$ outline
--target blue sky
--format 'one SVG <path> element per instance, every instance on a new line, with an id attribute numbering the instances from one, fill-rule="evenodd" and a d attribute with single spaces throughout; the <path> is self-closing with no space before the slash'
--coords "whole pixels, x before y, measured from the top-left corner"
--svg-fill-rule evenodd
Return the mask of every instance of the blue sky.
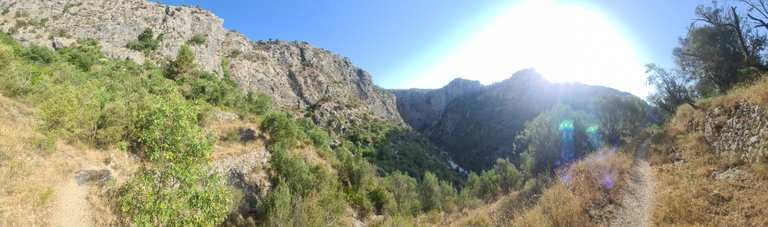
<path id="1" fill-rule="evenodd" d="M 328 1 L 307 0 L 257 1 L 167 0 L 163 4 L 180 5 L 198 5 L 224 19 L 225 27 L 239 31 L 254 40 L 276 39 L 305 41 L 351 59 L 353 63 L 371 73 L 375 83 L 384 88 L 440 87 L 455 77 L 479 79 L 485 83 L 502 80 L 500 77 L 485 78 L 481 75 L 473 75 L 471 66 L 457 75 L 442 75 L 438 78 L 430 78 L 421 83 L 415 83 L 419 77 L 439 65 L 448 56 L 457 54 L 459 49 L 484 30 L 488 25 L 511 11 L 519 1 L 405 0 L 350 0 Z M 644 1 L 587 0 L 555 1 L 585 9 L 606 21 L 618 31 L 631 48 L 639 64 L 657 63 L 663 66 L 672 66 L 671 49 L 676 46 L 678 37 L 683 35 L 692 18 L 695 5 L 708 4 L 708 0 L 690 1 L 648 0 Z M 569 26 L 572 18 L 553 18 L 553 21 L 561 21 L 564 28 Z M 514 70 L 505 69 L 505 78 L 513 74 Z M 567 39 L 569 34 L 555 34 L 563 39 Z M 636 94 L 642 97 L 645 90 L 637 90 Z M 509 33 L 514 33 L 515 28 L 511 26 Z M 438 72 L 451 71 L 450 67 Z M 505 42 L 516 42 L 514 38 Z"/>

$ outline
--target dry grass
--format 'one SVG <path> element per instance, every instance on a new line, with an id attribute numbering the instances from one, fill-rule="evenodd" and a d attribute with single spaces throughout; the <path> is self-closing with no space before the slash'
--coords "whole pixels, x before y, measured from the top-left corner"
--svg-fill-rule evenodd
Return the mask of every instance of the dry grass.
<path id="1" fill-rule="evenodd" d="M 545 190 L 537 204 L 531 208 L 524 211 L 515 217 L 513 226 L 589 226 L 606 224 L 613 211 L 612 207 L 619 202 L 620 188 L 624 186 L 632 167 L 633 159 L 628 153 L 617 153 L 607 150 L 596 153 L 581 161 L 572 164 L 569 170 L 562 171 L 559 175 L 559 179 L 556 183 Z"/>
<path id="2" fill-rule="evenodd" d="M 593 155 L 572 165 L 568 174 L 571 180 L 564 181 L 564 176 L 569 171 L 563 171 L 554 182 L 539 195 L 536 191 L 536 184 L 530 181 L 523 190 L 506 195 L 494 203 L 481 206 L 473 210 L 465 211 L 446 218 L 438 225 L 459 226 L 590 226 L 607 224 L 607 217 L 612 214 L 611 207 L 618 202 L 620 190 L 630 173 L 633 162 L 632 156 L 627 152 L 608 152 L 604 151 Z M 604 176 L 605 170 L 614 170 L 616 174 L 609 177 L 615 183 L 610 187 L 606 187 L 603 182 L 598 179 L 605 179 L 597 176 Z"/>
<path id="3" fill-rule="evenodd" d="M 703 100 L 697 102 L 697 105 L 704 108 L 725 107 L 732 107 L 736 105 L 741 101 L 746 101 L 755 105 L 762 105 L 768 103 L 768 75 L 764 75 L 760 80 L 752 84 L 735 88 L 728 92 L 728 94 Z"/>
<path id="4" fill-rule="evenodd" d="M 655 224 L 660 225 L 751 226 L 768 226 L 768 217 L 764 216 L 768 208 L 768 184 L 765 184 L 768 174 L 766 163 L 746 163 L 732 155 L 718 156 L 705 141 L 701 133 L 692 133 L 678 136 L 676 139 L 656 140 L 657 146 L 652 146 L 650 152 L 655 156 L 653 164 L 657 181 L 657 200 L 653 215 Z M 748 174 L 729 178 L 716 178 L 715 176 L 730 169 L 738 169 Z"/>

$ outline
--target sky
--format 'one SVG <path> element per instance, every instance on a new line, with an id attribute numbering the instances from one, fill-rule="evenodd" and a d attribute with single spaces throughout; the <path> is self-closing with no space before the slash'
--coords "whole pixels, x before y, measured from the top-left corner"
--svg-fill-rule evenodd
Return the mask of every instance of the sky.
<path id="1" fill-rule="evenodd" d="M 576 82 L 613 87 L 645 98 L 650 90 L 645 84 L 644 64 L 653 63 L 667 67 L 674 66 L 671 52 L 691 22 L 696 4 L 710 4 L 709 0 L 634 0 L 630 1 L 600 0 L 475 1 L 455 0 L 347 0 L 327 1 L 305 0 L 256 1 L 163 0 L 163 4 L 180 5 L 198 5 L 224 19 L 225 27 L 242 33 L 253 40 L 279 39 L 304 41 L 350 59 L 354 64 L 370 73 L 375 83 L 384 88 L 440 88 L 456 77 L 475 80 L 488 84 L 506 79 L 516 71 L 527 68 L 535 68 L 552 82 Z"/>

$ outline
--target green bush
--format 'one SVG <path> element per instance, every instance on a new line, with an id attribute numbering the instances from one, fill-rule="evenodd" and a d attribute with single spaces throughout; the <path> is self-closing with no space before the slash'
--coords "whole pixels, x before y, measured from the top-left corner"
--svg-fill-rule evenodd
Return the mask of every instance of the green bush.
<path id="1" fill-rule="evenodd" d="M 152 161 L 163 161 L 179 163 L 193 163 L 208 160 L 213 148 L 213 139 L 203 134 L 199 122 L 200 113 L 196 106 L 190 104 L 180 98 L 168 97 L 154 97 L 150 96 L 140 102 L 135 108 L 132 122 L 128 130 L 130 149 L 144 159 Z"/>
<path id="2" fill-rule="evenodd" d="M 151 28 L 147 28 L 139 35 L 137 40 L 131 41 L 126 45 L 127 48 L 138 51 L 154 51 L 163 39 L 163 34 L 161 34 L 156 37 L 155 38 L 154 33 Z"/>
<path id="3" fill-rule="evenodd" d="M 40 104 L 36 113 L 40 122 L 39 129 L 49 136 L 55 136 L 59 138 L 72 139 L 86 141 L 90 139 L 95 133 L 98 114 L 99 113 L 95 104 L 89 97 L 87 91 L 70 86 L 63 86 L 53 91 L 53 96 Z"/>
<path id="4" fill-rule="evenodd" d="M 130 149 L 145 160 L 137 175 L 119 189 L 117 201 L 119 212 L 130 219 L 133 224 L 141 226 L 154 226 L 161 225 L 180 226 L 217 225 L 223 222 L 231 205 L 231 196 L 224 186 L 220 176 L 208 173 L 204 166 L 213 151 L 213 139 L 204 135 L 201 128 L 198 124 L 200 115 L 196 107 L 177 97 L 169 96 L 156 97 L 150 96 L 143 99 L 134 107 L 132 121 L 128 130 Z"/>
<path id="5" fill-rule="evenodd" d="M 31 45 L 27 48 L 26 48 L 23 54 L 23 57 L 31 61 L 47 64 L 50 64 L 56 60 L 56 55 L 54 51 L 48 48 L 35 45 Z"/>
<path id="6" fill-rule="evenodd" d="M 536 177 L 541 174 L 552 176 L 556 167 L 565 165 L 586 155 L 596 149 L 590 144 L 586 130 L 589 125 L 597 125 L 596 120 L 585 112 L 581 111 L 575 111 L 566 106 L 557 106 L 546 112 L 542 113 L 532 121 L 526 124 L 525 129 L 516 137 L 514 148 L 520 155 L 522 160 L 522 168 L 527 175 Z M 573 129 L 572 147 L 564 149 L 563 138 L 560 127 L 562 123 L 567 123 Z M 571 154 L 560 154 L 564 150 L 569 150 Z"/>
<path id="7" fill-rule="evenodd" d="M 176 57 L 175 60 L 171 61 L 168 66 L 167 73 L 167 77 L 174 80 L 178 80 L 184 75 L 192 72 L 196 66 L 195 61 L 195 56 L 192 50 L 186 45 L 181 45 Z"/>
<path id="8" fill-rule="evenodd" d="M 230 193 L 223 184 L 221 176 L 209 174 L 202 167 L 189 167 L 180 165 L 161 170 L 144 168 L 139 170 L 135 176 L 119 188 L 116 201 L 118 211 L 123 215 L 129 218 L 133 225 L 140 226 L 215 226 L 221 224 L 224 220 L 232 203 Z"/>
<path id="9" fill-rule="evenodd" d="M 91 67 L 95 64 L 101 59 L 105 57 L 101 50 L 101 48 L 96 40 L 90 39 L 86 39 L 84 40 L 78 40 L 76 46 L 63 48 L 59 51 L 64 59 L 80 69 L 84 71 L 89 71 Z"/>
<path id="10" fill-rule="evenodd" d="M 399 172 L 396 172 L 384 179 L 387 190 L 391 192 L 397 208 L 392 212 L 397 215 L 414 216 L 421 212 L 422 208 L 419 192 L 419 187 L 416 179 Z"/>
<path id="11" fill-rule="evenodd" d="M 424 174 L 424 178 L 421 183 L 419 189 L 422 207 L 424 211 L 428 212 L 433 210 L 442 211 L 443 209 L 441 189 L 438 180 L 434 174 L 430 172 Z"/>
<path id="12" fill-rule="evenodd" d="M 271 112 L 265 116 L 260 126 L 260 130 L 270 135 L 270 139 L 268 143 L 271 145 L 277 144 L 281 144 L 288 148 L 293 148 L 300 137 L 301 133 L 298 125 L 289 114 L 280 112 Z"/>
<path id="13" fill-rule="evenodd" d="M 195 35 L 188 40 L 187 43 L 191 45 L 205 45 L 207 42 L 207 38 L 205 35 L 201 34 L 196 34 L 198 35 Z"/>

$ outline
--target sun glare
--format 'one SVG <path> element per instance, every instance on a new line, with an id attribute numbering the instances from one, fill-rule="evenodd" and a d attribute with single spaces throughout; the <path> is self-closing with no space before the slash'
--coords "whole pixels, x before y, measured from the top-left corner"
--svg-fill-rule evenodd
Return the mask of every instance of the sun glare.
<path id="1" fill-rule="evenodd" d="M 433 67 L 421 74 L 412 86 L 417 87 L 431 87 L 442 86 L 455 77 L 478 80 L 485 84 L 504 80 L 517 71 L 526 68 L 534 68 L 551 82 L 575 82 L 607 86 L 632 93 L 644 99 L 649 89 L 644 85 L 645 79 L 643 63 L 639 61 L 633 48 L 617 27 L 597 12 L 577 5 L 548 1 L 527 1 L 512 5 L 507 11 L 488 24 L 486 28 Z"/>

